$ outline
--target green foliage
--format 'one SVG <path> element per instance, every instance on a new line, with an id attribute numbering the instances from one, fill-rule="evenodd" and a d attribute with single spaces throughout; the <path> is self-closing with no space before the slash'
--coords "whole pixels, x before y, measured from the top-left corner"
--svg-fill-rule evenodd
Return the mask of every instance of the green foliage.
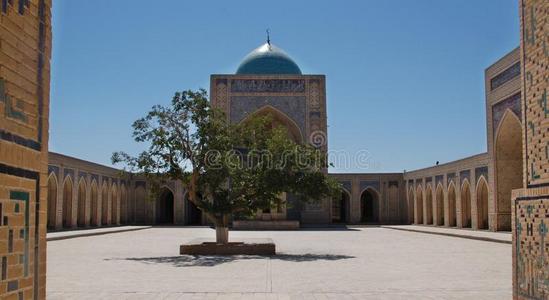
<path id="1" fill-rule="evenodd" d="M 153 190 L 157 190 L 162 183 L 171 180 L 179 180 L 189 191 L 189 200 L 196 204 L 217 226 L 226 226 L 231 216 L 237 215 L 242 217 L 251 216 L 259 209 L 269 208 L 280 202 L 280 195 L 285 192 L 293 194 L 302 202 L 315 202 L 339 193 L 339 184 L 326 175 L 327 164 L 325 154 L 312 146 L 297 144 L 290 139 L 285 128 L 275 125 L 271 116 L 256 116 L 241 124 L 230 124 L 222 112 L 211 107 L 205 90 L 196 91 L 186 91 L 175 94 L 170 107 L 154 106 L 148 114 L 133 123 L 133 136 L 135 141 L 148 143 L 149 148 L 135 157 L 123 152 L 113 153 L 112 163 L 125 163 L 126 171 L 142 174 L 153 184 Z"/>

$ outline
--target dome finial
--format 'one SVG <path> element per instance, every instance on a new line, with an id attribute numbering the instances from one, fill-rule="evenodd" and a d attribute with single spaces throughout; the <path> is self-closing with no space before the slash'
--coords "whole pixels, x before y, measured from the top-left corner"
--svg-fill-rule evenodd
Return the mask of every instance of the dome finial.
<path id="1" fill-rule="evenodd" d="M 271 44 L 270 41 L 270 29 L 266 29 L 267 39 L 267 43 L 270 47 Z"/>

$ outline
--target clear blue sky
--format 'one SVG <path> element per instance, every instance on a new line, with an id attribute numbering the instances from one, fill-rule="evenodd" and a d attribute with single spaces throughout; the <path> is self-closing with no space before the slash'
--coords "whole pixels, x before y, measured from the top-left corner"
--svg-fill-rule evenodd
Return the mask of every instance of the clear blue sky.
<path id="1" fill-rule="evenodd" d="M 234 73 L 241 59 L 250 51 L 265 42 L 265 29 L 270 27 L 272 42 L 287 51 L 307 74 L 326 74 L 330 149 L 356 152 L 366 148 L 371 154 L 372 168 L 333 168 L 332 172 L 389 172 L 415 169 L 433 165 L 435 161 L 446 162 L 486 151 L 484 69 L 519 44 L 518 0 L 464 0 L 304 1 L 286 0 L 264 1 L 223 1 L 55 0 L 53 11 L 53 45 L 50 129 L 50 150 L 108 165 L 112 151 L 123 150 L 136 154 L 141 148 L 131 138 L 131 123 L 155 104 L 168 104 L 174 91 L 209 87 L 209 75 L 215 73 Z"/>

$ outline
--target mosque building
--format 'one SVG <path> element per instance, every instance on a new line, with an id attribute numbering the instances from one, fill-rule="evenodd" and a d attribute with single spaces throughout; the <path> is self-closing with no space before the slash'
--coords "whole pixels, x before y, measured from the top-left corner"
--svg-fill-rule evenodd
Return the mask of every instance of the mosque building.
<path id="1" fill-rule="evenodd" d="M 258 212 L 254 226 L 288 226 L 292 228 L 308 224 L 414 224 L 509 231 L 511 227 L 511 190 L 522 186 L 520 79 L 520 59 L 518 47 L 487 68 L 485 72 L 488 152 L 451 162 L 405 173 L 329 173 L 344 187 L 341 197 L 314 204 L 294 205 L 292 195 L 285 195 L 288 205 Z M 55 153 L 50 153 L 48 185 L 48 229 L 54 229 L 123 224 L 164 224 L 195 225 L 207 223 L 199 209 L 186 199 L 185 189 L 175 182 L 166 185 L 156 201 L 147 201 L 148 185 L 146 180 L 121 178 L 119 170 Z M 298 64 L 284 51 L 268 41 L 243 58 L 234 74 L 213 74 L 210 79 L 210 93 L 212 105 L 224 111 L 231 123 L 244 122 L 253 115 L 270 114 L 276 123 L 286 127 L 291 139 L 299 143 L 309 143 L 323 150 L 328 151 L 326 96 L 326 76 L 319 74 L 303 74 Z"/>

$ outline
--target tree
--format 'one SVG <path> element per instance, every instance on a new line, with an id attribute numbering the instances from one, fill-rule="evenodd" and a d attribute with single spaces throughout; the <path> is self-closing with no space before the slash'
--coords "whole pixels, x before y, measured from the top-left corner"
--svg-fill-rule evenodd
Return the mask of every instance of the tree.
<path id="1" fill-rule="evenodd" d="M 162 182 L 169 180 L 176 180 L 181 182 L 188 192 L 189 200 L 196 205 L 216 227 L 216 243 L 228 243 L 228 225 L 234 215 L 245 216 L 252 216 L 260 209 L 270 208 L 281 201 L 279 195 L 284 192 L 290 193 L 302 202 L 315 202 L 337 194 L 339 190 L 339 184 L 326 175 L 327 162 L 325 153 L 307 144 L 298 144 L 288 138 L 288 133 L 285 128 L 274 123 L 271 116 L 257 116 L 244 123 L 231 125 L 222 111 L 211 108 L 205 89 L 197 91 L 187 91 L 176 93 L 169 107 L 154 106 L 148 114 L 133 123 L 133 136 L 136 142 L 148 143 L 148 149 L 134 157 L 124 152 L 113 152 L 112 163 L 124 163 L 126 171 L 143 174 L 152 184 L 154 194 Z"/>

